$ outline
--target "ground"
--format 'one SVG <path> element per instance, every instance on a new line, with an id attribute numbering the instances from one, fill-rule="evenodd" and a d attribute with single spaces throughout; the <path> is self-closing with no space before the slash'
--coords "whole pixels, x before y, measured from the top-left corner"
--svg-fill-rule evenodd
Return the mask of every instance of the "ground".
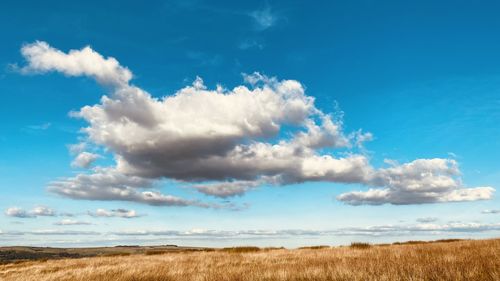
<path id="1" fill-rule="evenodd" d="M 388 280 L 500 280 L 500 238 L 490 240 L 474 240 L 423 242 L 418 241 L 380 245 L 371 245 L 359 243 L 341 247 L 312 247 L 297 249 L 242 247 L 221 249 L 181 248 L 170 246 L 148 248 L 132 247 L 98 248 L 99 250 L 80 249 L 82 256 L 91 252 L 94 257 L 44 259 L 40 260 L 6 261 L 0 267 L 0 280 L 23 280 L 27 281 L 60 280 L 100 281 L 109 280 L 131 281 L 164 280 L 202 280 L 207 281 L 246 280 Z M 79 249 L 65 249 L 69 253 L 77 253 Z"/>

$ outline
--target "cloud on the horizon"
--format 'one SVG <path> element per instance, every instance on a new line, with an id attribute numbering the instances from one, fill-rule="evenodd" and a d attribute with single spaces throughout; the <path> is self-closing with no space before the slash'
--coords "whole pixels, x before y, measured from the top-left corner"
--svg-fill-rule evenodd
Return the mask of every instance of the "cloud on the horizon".
<path id="1" fill-rule="evenodd" d="M 412 225 L 384 225 L 364 227 L 353 227 L 340 229 L 338 234 L 347 235 L 378 236 L 386 235 L 397 236 L 404 235 L 427 234 L 460 233 L 478 233 L 490 231 L 500 231 L 500 223 L 464 223 L 460 222 L 458 223 L 437 224 L 431 223 L 423 223 Z"/>
<path id="2" fill-rule="evenodd" d="M 197 78 L 192 85 L 181 89 L 172 95 L 157 98 L 129 83 L 133 75 L 114 58 L 105 58 L 88 47 L 66 53 L 51 47 L 46 43 L 37 41 L 22 48 L 22 53 L 29 64 L 21 69 L 23 73 L 58 71 L 70 76 L 89 76 L 110 90 L 109 96 L 103 96 L 98 104 L 83 107 L 71 115 L 84 119 L 89 125 L 82 130 L 92 144 L 112 153 L 116 163 L 116 167 L 97 167 L 86 173 L 53 181 L 48 187 L 50 191 L 73 199 L 130 201 L 159 206 L 192 206 L 221 208 L 220 205 L 175 197 L 150 190 L 158 180 L 167 179 L 189 185 L 201 193 L 222 198 L 241 195 L 263 184 L 283 185 L 311 181 L 360 184 L 371 188 L 367 191 L 359 191 L 342 194 L 337 198 L 348 204 L 412 204 L 465 201 L 490 199 L 494 191 L 491 187 L 468 188 L 462 184 L 457 163 L 451 159 L 418 159 L 412 162 L 378 169 L 370 165 L 368 157 L 352 149 L 373 138 L 370 133 L 344 133 L 342 121 L 333 114 L 323 112 L 315 106 L 314 97 L 306 95 L 304 86 L 296 80 L 280 80 L 257 73 L 243 76 L 247 85 L 239 85 L 230 90 L 220 87 L 208 89 L 201 78 Z M 339 157 L 332 150 L 349 151 Z"/>
<path id="3" fill-rule="evenodd" d="M 385 235 L 389 236 L 412 235 L 424 234 L 425 235 L 434 235 L 456 233 L 479 233 L 491 231 L 500 231 L 500 223 L 489 224 L 485 223 L 454 223 L 442 224 L 420 223 L 419 224 L 397 225 L 379 225 L 364 227 L 353 227 L 328 230 L 284 229 L 286 230 L 241 230 L 231 231 L 217 230 L 195 229 L 188 231 L 164 230 L 126 230 L 111 232 L 110 234 L 121 236 L 170 236 L 187 237 L 191 236 L 210 237 L 214 238 L 235 237 L 244 236 L 242 237 L 279 236 L 322 236 L 326 235 L 337 236 L 381 236 Z"/>
<path id="4" fill-rule="evenodd" d="M 57 214 L 53 209 L 43 206 L 38 206 L 29 211 L 21 208 L 15 207 L 11 207 L 6 209 L 5 211 L 5 215 L 12 217 L 21 218 L 35 218 L 41 216 L 48 216 L 50 217 L 57 216 Z"/>
<path id="5" fill-rule="evenodd" d="M 54 223 L 54 225 L 64 226 L 73 225 L 92 225 L 92 223 L 85 221 L 80 221 L 69 219 L 64 219 L 60 221 Z"/>
<path id="6" fill-rule="evenodd" d="M 23 232 L 18 232 L 16 233 L 21 233 L 17 235 L 22 235 L 26 234 L 31 235 L 35 235 L 52 236 L 52 235 L 56 236 L 65 235 L 63 236 L 70 235 L 70 236 L 77 235 L 101 235 L 101 233 L 96 231 L 92 231 L 74 230 L 54 230 L 50 229 L 48 230 L 38 230 L 30 231 L 22 233 Z"/>
<path id="7" fill-rule="evenodd" d="M 500 214 L 500 209 L 495 209 L 491 210 L 483 210 L 482 213 L 485 214 Z"/>
<path id="8" fill-rule="evenodd" d="M 167 237 L 179 239 L 190 239 L 194 238 L 199 239 L 256 239 L 293 237 L 340 236 L 379 237 L 398 237 L 425 236 L 448 237 L 452 236 L 457 237 L 469 237 L 473 234 L 481 234 L 498 233 L 500 230 L 500 223 L 460 222 L 449 222 L 444 224 L 432 223 L 373 225 L 364 227 L 346 227 L 342 228 L 321 230 L 315 229 L 288 229 L 268 230 L 264 229 L 222 230 L 215 230 L 199 228 L 188 230 L 150 229 L 125 229 L 109 231 L 78 230 L 56 229 L 46 229 L 22 231 L 12 230 L 0 231 L 0 236 L 22 236 L 26 235 L 45 236 L 97 236 L 111 238 L 114 236 L 119 237 Z"/>
<path id="9" fill-rule="evenodd" d="M 253 239 L 253 238 L 276 237 L 336 236 L 386 237 L 411 236 L 424 235 L 428 236 L 449 235 L 465 235 L 500 231 L 500 223 L 457 222 L 444 224 L 428 223 L 389 225 L 377 225 L 362 227 L 350 227 L 326 230 L 304 229 L 259 230 L 215 230 L 196 228 L 189 230 L 148 230 L 150 229 L 130 230 L 125 229 L 109 232 L 88 231 L 80 230 L 55 230 L 51 229 L 45 230 L 16 231 L 12 230 L 8 231 L 0 231 L 0 235 L 11 236 L 34 235 L 60 236 L 71 235 L 104 236 L 102 237 L 117 236 L 140 237 L 152 236 L 163 237 L 188 238 L 192 237 L 197 238 L 219 239 L 232 238 Z"/>

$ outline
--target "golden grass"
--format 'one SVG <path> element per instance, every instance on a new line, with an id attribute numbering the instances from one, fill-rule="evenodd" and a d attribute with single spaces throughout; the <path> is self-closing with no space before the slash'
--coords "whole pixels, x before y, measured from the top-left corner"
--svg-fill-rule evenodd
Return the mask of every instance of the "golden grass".
<path id="1" fill-rule="evenodd" d="M 490 240 L 423 243 L 360 247 L 323 247 L 292 250 L 276 249 L 258 250 L 254 248 L 242 250 L 193 251 L 173 253 L 163 253 L 151 255 L 141 254 L 126 256 L 101 257 L 25 262 L 0 265 L 0 280 L 8 281 L 12 280 L 39 281 L 52 280 L 107 281 L 111 280 L 126 281 L 164 281 L 171 280 L 220 281 L 233 280 L 237 281 L 270 280 L 386 280 L 500 280 L 500 239 Z"/>

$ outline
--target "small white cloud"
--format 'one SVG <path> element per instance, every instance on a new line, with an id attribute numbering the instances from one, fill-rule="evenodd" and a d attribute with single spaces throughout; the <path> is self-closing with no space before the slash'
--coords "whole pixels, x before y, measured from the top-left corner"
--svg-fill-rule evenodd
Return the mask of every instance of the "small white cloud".
<path id="1" fill-rule="evenodd" d="M 373 134 L 369 132 L 362 132 L 362 130 L 358 130 L 358 131 L 351 135 L 350 137 L 353 138 L 354 142 L 355 145 L 359 147 L 363 147 L 363 145 L 365 142 L 372 141 L 373 139 Z"/>
<path id="2" fill-rule="evenodd" d="M 38 206 L 34 208 L 30 213 L 36 216 L 56 216 L 56 212 L 52 209 L 44 206 Z"/>
<path id="3" fill-rule="evenodd" d="M 26 58 L 28 65 L 20 69 L 23 73 L 33 73 L 41 72 L 58 71 L 70 76 L 80 76 L 84 75 L 92 77 L 104 85 L 113 86 L 121 86 L 127 84 L 132 78 L 132 74 L 128 69 L 123 67 L 112 57 L 105 58 L 93 50 L 88 46 L 80 50 L 70 50 L 67 54 L 61 51 L 53 48 L 43 41 L 36 41 L 35 43 L 24 45 L 21 50 L 22 55 Z"/>
<path id="4" fill-rule="evenodd" d="M 37 206 L 31 210 L 27 211 L 21 208 L 15 207 L 13 207 L 6 209 L 5 214 L 8 216 L 20 218 L 34 218 L 40 216 L 57 216 L 56 212 L 52 209 L 44 206 Z"/>
<path id="5" fill-rule="evenodd" d="M 141 216 L 143 216 L 138 214 L 135 210 L 119 209 L 108 210 L 104 209 L 98 209 L 94 212 L 88 212 L 89 215 L 95 217 L 108 217 L 129 218 L 136 218 Z"/>
<path id="6" fill-rule="evenodd" d="M 35 217 L 34 215 L 30 213 L 23 209 L 16 207 L 11 207 L 5 210 L 5 215 L 12 217 L 23 218 L 31 218 Z"/>
<path id="7" fill-rule="evenodd" d="M 102 156 L 98 154 L 87 152 L 82 152 L 77 155 L 77 156 L 73 161 L 71 164 L 72 167 L 79 168 L 89 168 L 97 159 L 102 158 Z"/>
<path id="8" fill-rule="evenodd" d="M 72 155 L 76 155 L 81 153 L 84 152 L 87 147 L 87 143 L 83 142 L 79 142 L 81 143 L 71 144 L 67 146 L 69 151 Z"/>

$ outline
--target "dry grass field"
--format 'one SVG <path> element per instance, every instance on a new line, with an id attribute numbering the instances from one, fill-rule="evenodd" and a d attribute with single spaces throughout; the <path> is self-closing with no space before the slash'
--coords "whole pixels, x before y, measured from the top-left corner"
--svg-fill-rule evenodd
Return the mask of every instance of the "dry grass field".
<path id="1" fill-rule="evenodd" d="M 59 280 L 101 281 L 118 280 L 122 281 L 171 280 L 198 280 L 202 281 L 247 280 L 410 280 L 500 280 L 500 239 L 484 240 L 445 241 L 429 243 L 411 242 L 386 245 L 370 245 L 359 243 L 343 247 L 312 247 L 293 250 L 281 249 L 237 248 L 217 250 L 181 251 L 153 251 L 140 254 L 130 254 L 83 258 L 17 262 L 0 265 L 0 281 L 18 280 L 28 281 Z"/>

